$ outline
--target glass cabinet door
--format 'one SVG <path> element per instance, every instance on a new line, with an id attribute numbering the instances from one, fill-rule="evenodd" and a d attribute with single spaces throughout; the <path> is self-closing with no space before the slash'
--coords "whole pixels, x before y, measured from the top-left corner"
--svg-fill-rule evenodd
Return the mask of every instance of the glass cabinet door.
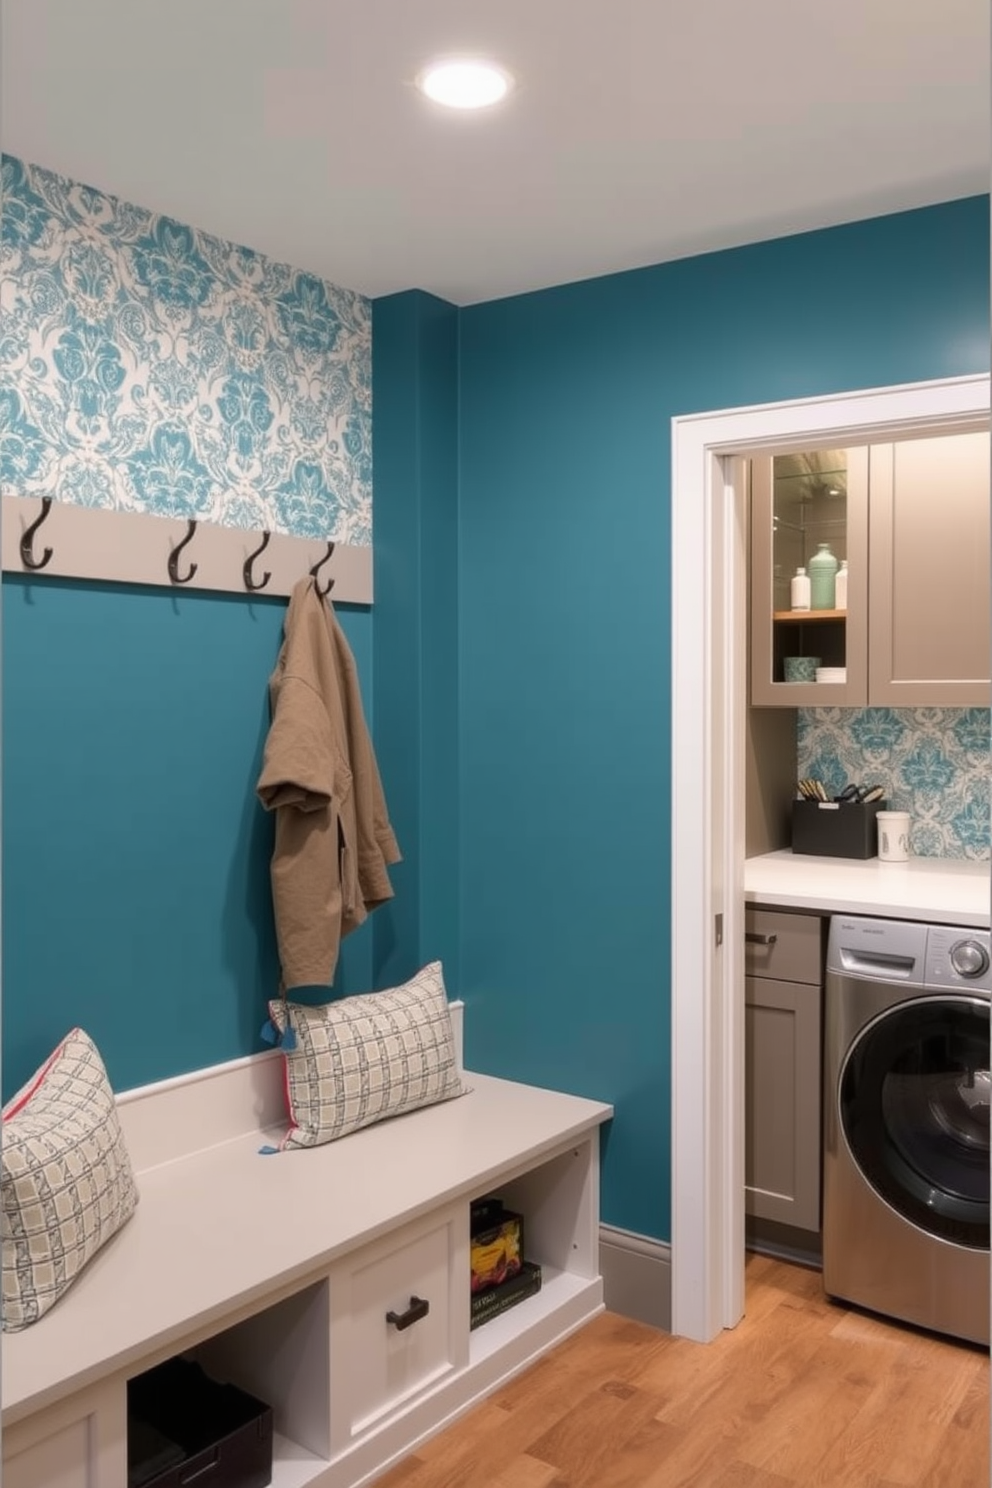
<path id="1" fill-rule="evenodd" d="M 867 449 L 805 451 L 754 459 L 751 466 L 751 704 L 789 706 L 864 706 L 867 690 Z"/>

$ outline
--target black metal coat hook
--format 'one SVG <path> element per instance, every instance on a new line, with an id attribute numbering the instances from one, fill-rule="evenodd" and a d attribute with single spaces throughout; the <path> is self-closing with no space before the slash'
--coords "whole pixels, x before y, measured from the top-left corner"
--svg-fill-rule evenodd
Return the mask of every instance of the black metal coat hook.
<path id="1" fill-rule="evenodd" d="M 269 543 L 271 532 L 266 530 L 263 535 L 263 539 L 259 547 L 248 556 L 243 565 L 243 578 L 246 589 L 250 591 L 256 591 L 264 588 L 271 578 L 271 573 L 265 570 L 260 581 L 256 582 L 252 575 L 252 566 L 255 558 L 261 554 Z"/>
<path id="2" fill-rule="evenodd" d="M 168 561 L 168 570 L 170 581 L 175 584 L 186 584 L 196 575 L 198 565 L 194 561 L 190 565 L 189 572 L 184 576 L 180 576 L 178 570 L 178 560 L 181 552 L 193 538 L 197 524 L 196 520 L 189 518 L 187 534 L 170 553 Z"/>
<path id="3" fill-rule="evenodd" d="M 35 557 L 33 551 L 33 536 L 48 516 L 54 499 L 48 495 L 41 498 L 42 510 L 40 514 L 25 530 L 20 541 L 20 552 L 22 563 L 26 569 L 37 571 L 45 567 L 53 557 L 53 548 L 46 546 L 40 559 Z"/>
<path id="4" fill-rule="evenodd" d="M 328 542 L 328 551 L 309 571 L 310 576 L 317 580 L 320 569 L 329 561 L 333 554 L 335 546 L 334 542 Z M 318 594 L 321 598 L 326 598 L 333 588 L 335 582 L 332 576 L 328 581 L 325 587 L 321 588 L 319 582 L 314 583 Z"/>

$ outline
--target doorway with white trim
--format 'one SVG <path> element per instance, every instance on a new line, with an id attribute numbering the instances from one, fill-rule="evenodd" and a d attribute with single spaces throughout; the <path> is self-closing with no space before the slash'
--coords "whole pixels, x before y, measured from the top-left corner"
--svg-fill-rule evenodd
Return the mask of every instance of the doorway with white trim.
<path id="1" fill-rule="evenodd" d="M 672 1332 L 704 1342 L 740 1321 L 744 1306 L 744 743 L 746 692 L 746 555 L 745 458 L 754 454 L 857 444 L 989 427 L 990 378 L 982 375 L 686 416 L 673 420 L 672 507 L 673 738 L 672 743 Z"/>

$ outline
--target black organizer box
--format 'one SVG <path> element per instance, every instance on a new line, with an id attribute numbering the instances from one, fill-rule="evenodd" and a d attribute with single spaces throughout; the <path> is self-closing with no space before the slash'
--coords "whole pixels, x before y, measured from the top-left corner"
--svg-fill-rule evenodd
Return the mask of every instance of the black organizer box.
<path id="1" fill-rule="evenodd" d="M 197 1363 L 176 1357 L 128 1382 L 128 1488 L 179 1488 L 200 1478 L 215 1488 L 268 1488 L 272 1481 L 273 1417 L 271 1408 L 237 1387 L 212 1380 Z"/>
<path id="2" fill-rule="evenodd" d="M 884 800 L 863 804 L 849 802 L 827 803 L 804 799 L 792 801 L 792 852 L 799 854 L 857 859 L 867 859 L 877 856 L 877 813 L 888 806 Z"/>

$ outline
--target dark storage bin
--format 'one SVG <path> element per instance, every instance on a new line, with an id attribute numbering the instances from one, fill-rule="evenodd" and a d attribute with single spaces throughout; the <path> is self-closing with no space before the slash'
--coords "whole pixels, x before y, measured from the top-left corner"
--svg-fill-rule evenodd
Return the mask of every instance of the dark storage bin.
<path id="1" fill-rule="evenodd" d="M 800 854 L 857 859 L 867 859 L 877 856 L 877 813 L 888 805 L 883 799 L 867 804 L 824 802 L 803 799 L 792 802 L 792 852 Z"/>
<path id="2" fill-rule="evenodd" d="M 182 1488 L 196 1480 L 209 1481 L 211 1488 L 267 1488 L 272 1481 L 273 1423 L 272 1409 L 235 1386 L 214 1381 L 195 1363 L 176 1357 L 128 1382 L 128 1488 Z"/>

